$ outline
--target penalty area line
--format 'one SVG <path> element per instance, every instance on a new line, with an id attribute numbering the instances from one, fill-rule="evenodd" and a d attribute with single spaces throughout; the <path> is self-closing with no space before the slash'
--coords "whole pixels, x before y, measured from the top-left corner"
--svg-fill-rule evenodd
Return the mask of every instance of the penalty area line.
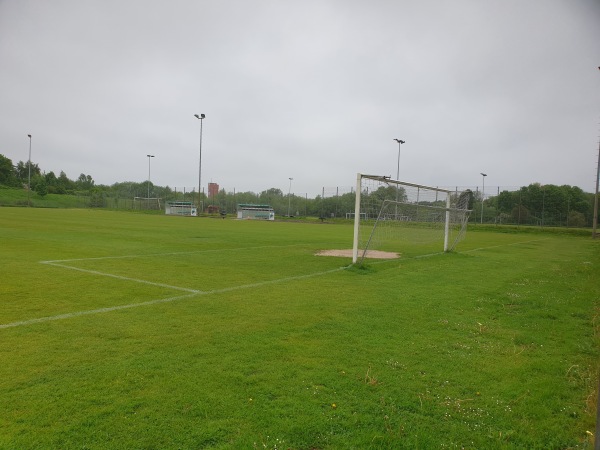
<path id="1" fill-rule="evenodd" d="M 147 301 L 88 310 L 43 317 L 2 324 L 0 324 L 0 329 L 5 329 L 73 318 L 89 315 L 112 312 L 122 310 L 164 303 L 168 303 L 193 297 L 226 293 L 234 291 L 253 288 L 305 279 L 329 274 L 341 271 L 347 269 L 347 267 L 340 267 L 335 269 L 309 274 L 294 276 L 254 283 L 206 291 L 201 291 L 179 288 L 190 292 L 189 294 Z M 130 279 L 131 280 L 145 282 L 142 280 Z M 148 282 L 159 286 L 167 286 Z M 99 274 L 103 275 L 112 276 L 109 274 Z M 73 268 L 68 266 L 63 266 L 67 268 Z"/>
<path id="2" fill-rule="evenodd" d="M 140 254 L 120 255 L 96 257 L 78 258 L 55 260 L 39 261 L 43 264 L 59 265 L 59 263 L 88 261 L 96 261 L 116 259 L 125 259 L 148 258 L 170 256 L 192 255 L 210 253 L 222 253 L 232 251 L 240 252 L 246 250 L 256 250 L 272 248 L 282 248 L 303 246 L 303 244 L 292 244 L 277 246 L 275 245 L 248 247 L 240 247 L 198 250 L 173 252 Z"/>
<path id="3" fill-rule="evenodd" d="M 42 264 L 73 270 L 94 275 L 103 276 L 117 279 L 125 281 L 130 281 L 139 283 L 146 284 L 153 286 L 160 287 L 192 293 L 197 293 L 201 291 L 192 289 L 160 283 L 153 282 L 145 280 L 122 276 L 88 269 L 84 269 L 71 266 L 50 261 L 43 261 Z"/>

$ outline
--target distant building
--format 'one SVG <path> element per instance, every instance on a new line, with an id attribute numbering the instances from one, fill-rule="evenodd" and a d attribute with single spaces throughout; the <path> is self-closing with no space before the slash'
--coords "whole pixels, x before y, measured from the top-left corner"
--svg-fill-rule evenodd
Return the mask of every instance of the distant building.
<path id="1" fill-rule="evenodd" d="M 208 184 L 208 197 L 211 199 L 216 198 L 219 192 L 219 185 L 216 183 L 212 183 L 212 182 Z"/>

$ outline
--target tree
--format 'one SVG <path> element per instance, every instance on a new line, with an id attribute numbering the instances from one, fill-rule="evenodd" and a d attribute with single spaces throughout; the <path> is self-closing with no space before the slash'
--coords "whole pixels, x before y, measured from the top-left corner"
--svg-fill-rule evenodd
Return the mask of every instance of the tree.
<path id="1" fill-rule="evenodd" d="M 64 171 L 61 172 L 57 180 L 57 193 L 61 194 L 65 194 L 70 193 L 75 189 L 75 183 L 69 179 Z"/>
<path id="2" fill-rule="evenodd" d="M 593 202 L 589 200 L 593 199 L 593 194 L 587 194 L 580 188 L 576 186 L 565 186 L 561 187 L 568 190 L 567 196 L 569 204 L 569 212 L 574 211 L 582 214 L 585 218 L 586 222 L 589 221 L 591 222 L 593 213 Z"/>
<path id="3" fill-rule="evenodd" d="M 502 191 L 495 199 L 499 214 L 510 214 L 513 220 L 517 223 L 541 224 L 555 226 L 572 225 L 571 219 L 580 221 L 581 216 L 577 215 L 571 216 L 571 212 L 576 212 L 582 215 L 586 223 L 591 221 L 592 209 L 588 196 L 579 188 L 566 185 L 561 186 L 551 185 L 542 185 L 535 183 L 522 188 L 515 192 Z"/>
<path id="4" fill-rule="evenodd" d="M 24 184 L 28 183 L 30 173 L 29 168 L 30 164 L 27 162 L 19 161 L 16 167 L 16 175 L 19 180 Z M 31 162 L 31 176 L 32 178 L 37 175 L 41 174 L 40 168 L 39 168 L 38 164 Z"/>
<path id="5" fill-rule="evenodd" d="M 35 191 L 39 196 L 44 197 L 48 194 L 48 187 L 45 179 L 42 175 L 36 179 Z"/>
<path id="6" fill-rule="evenodd" d="M 571 227 L 585 227 L 586 221 L 585 216 L 581 213 L 573 210 L 569 212 L 568 219 L 568 223 L 567 225 Z"/>
<path id="7" fill-rule="evenodd" d="M 45 174 L 45 179 L 48 190 L 48 193 L 56 194 L 57 193 L 58 180 L 54 172 L 52 171 L 51 171 Z"/>
<path id="8" fill-rule="evenodd" d="M 261 193 L 261 198 L 262 196 L 271 197 L 275 197 L 277 196 L 282 197 L 283 195 L 283 193 L 281 189 L 275 188 L 271 188 L 267 190 L 262 192 Z"/>
<path id="9" fill-rule="evenodd" d="M 460 193 L 457 203 L 458 204 L 460 208 L 468 209 L 469 210 L 473 210 L 474 202 L 474 197 L 473 192 L 469 189 L 468 189 Z"/>
<path id="10" fill-rule="evenodd" d="M 0 185 L 10 186 L 14 186 L 18 185 L 18 181 L 15 174 L 15 170 L 13 166 L 12 160 L 11 160 L 0 153 Z"/>
<path id="11" fill-rule="evenodd" d="M 106 195 L 104 191 L 98 187 L 93 187 L 90 192 L 90 207 L 105 207 L 106 205 Z"/>
<path id="12" fill-rule="evenodd" d="M 391 200 L 395 201 L 397 199 L 401 202 L 406 201 L 406 196 L 405 189 L 401 187 L 391 186 L 381 186 L 369 195 L 381 201 L 386 200 Z"/>
<path id="13" fill-rule="evenodd" d="M 91 190 L 94 185 L 94 182 L 91 176 L 81 173 L 79 177 L 75 183 L 76 188 L 80 190 L 84 190 L 87 191 Z"/>
<path id="14" fill-rule="evenodd" d="M 45 176 L 46 181 L 49 186 L 56 186 L 58 181 L 58 180 L 54 172 L 53 171 L 49 171 Z"/>
<path id="15" fill-rule="evenodd" d="M 498 210 L 502 213 L 510 213 L 516 205 L 520 205 L 520 193 L 518 192 L 502 191 L 496 198 L 496 206 Z"/>

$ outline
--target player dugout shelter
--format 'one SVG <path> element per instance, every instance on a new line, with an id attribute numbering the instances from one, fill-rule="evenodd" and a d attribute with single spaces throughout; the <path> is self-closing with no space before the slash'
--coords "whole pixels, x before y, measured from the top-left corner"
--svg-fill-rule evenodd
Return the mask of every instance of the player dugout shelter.
<path id="1" fill-rule="evenodd" d="M 270 220 L 273 221 L 275 217 L 275 213 L 273 208 L 269 205 L 251 204 L 238 204 L 237 211 L 237 218 L 240 219 Z"/>
<path id="2" fill-rule="evenodd" d="M 197 210 L 196 206 L 191 203 L 193 202 L 177 201 L 166 202 L 165 214 L 170 215 L 195 216 L 197 215 Z"/>

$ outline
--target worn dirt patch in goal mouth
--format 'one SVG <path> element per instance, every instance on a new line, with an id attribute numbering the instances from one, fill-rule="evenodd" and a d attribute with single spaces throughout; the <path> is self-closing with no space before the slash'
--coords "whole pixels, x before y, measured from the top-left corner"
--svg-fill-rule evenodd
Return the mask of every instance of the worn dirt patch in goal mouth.
<path id="1" fill-rule="evenodd" d="M 365 258 L 378 259 L 395 259 L 400 257 L 399 253 L 373 250 L 368 250 Z M 317 256 L 351 257 L 352 257 L 352 249 L 344 249 L 338 250 L 334 249 L 332 250 L 323 250 L 316 253 Z"/>

